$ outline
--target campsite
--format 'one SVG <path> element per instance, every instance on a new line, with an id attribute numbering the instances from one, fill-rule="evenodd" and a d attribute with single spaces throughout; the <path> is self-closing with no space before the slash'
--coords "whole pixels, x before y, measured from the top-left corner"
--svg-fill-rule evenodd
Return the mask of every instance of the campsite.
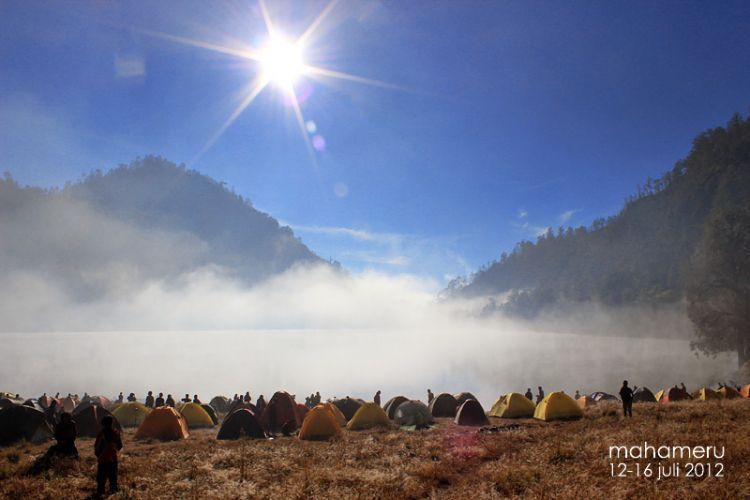
<path id="1" fill-rule="evenodd" d="M 745 478 L 750 454 L 750 400 L 746 397 L 702 397 L 712 389 L 702 388 L 683 401 L 635 402 L 633 418 L 623 418 L 620 401 L 584 396 L 577 402 L 562 392 L 551 392 L 538 406 L 518 393 L 503 394 L 486 413 L 481 404 L 470 397 L 452 411 L 446 409 L 462 395 L 440 394 L 429 405 L 395 395 L 383 407 L 349 397 L 303 410 L 283 390 L 272 397 L 260 418 L 256 418 L 253 403 L 238 403 L 214 425 L 208 413 L 196 404 L 150 409 L 137 402 L 117 404 L 111 414 L 122 417 L 123 445 L 120 461 L 120 492 L 110 498 L 498 498 L 520 496 L 568 498 L 593 497 L 630 498 L 637 496 L 672 498 L 717 496 L 740 498 L 750 496 L 750 482 Z M 30 427 L 47 425 L 39 421 L 27 425 L 28 438 L 0 447 L 0 497 L 7 498 L 90 498 L 93 490 L 94 458 L 92 433 L 79 431 L 79 459 L 57 459 L 44 471 L 34 471 L 34 464 L 49 446 L 50 439 Z M 726 449 L 721 477 L 668 478 L 612 477 L 609 446 L 646 443 L 692 446 L 709 444 Z M 96 409 L 106 411 L 98 404 L 79 403 L 73 407 L 74 419 L 90 427 L 85 415 Z M 13 402 L 12 410 L 25 408 L 23 420 L 42 412 Z M 658 461 L 673 467 L 687 464 L 688 459 Z M 0 427 L 7 430 L 6 409 L 0 411 Z M 290 429 L 281 429 L 286 418 L 293 422 Z M 216 397 L 211 402 L 218 406 L 227 399 Z M 647 467 L 649 458 L 632 461 Z M 147 414 L 138 424 L 139 412 Z"/>
<path id="2" fill-rule="evenodd" d="M 71 499 L 572 499 L 747 499 L 750 493 L 750 0 L 697 1 L 495 0 L 0 0 L 0 500 Z"/>

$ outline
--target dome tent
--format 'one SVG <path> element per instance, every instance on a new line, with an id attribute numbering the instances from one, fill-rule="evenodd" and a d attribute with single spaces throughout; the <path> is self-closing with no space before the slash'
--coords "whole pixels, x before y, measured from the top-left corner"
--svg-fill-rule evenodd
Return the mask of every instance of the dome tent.
<path id="1" fill-rule="evenodd" d="M 691 396 L 684 389 L 675 386 L 671 388 L 662 390 L 658 392 L 655 396 L 657 400 L 661 403 L 665 403 L 691 399 Z"/>
<path id="2" fill-rule="evenodd" d="M 260 418 L 261 427 L 268 433 L 287 433 L 296 430 L 300 427 L 302 422 L 297 405 L 289 394 L 283 391 L 278 391 L 272 397 L 265 408 Z"/>
<path id="3" fill-rule="evenodd" d="M 509 393 L 499 398 L 490 411 L 490 416 L 505 418 L 529 418 L 533 417 L 536 405 L 522 394 L 513 392 L 515 393 Z"/>
<path id="4" fill-rule="evenodd" d="M 251 403 L 245 403 L 241 399 L 231 403 L 228 411 L 226 415 L 230 414 L 239 409 L 248 409 L 254 413 L 257 417 L 258 413 L 256 406 Z"/>
<path id="5" fill-rule="evenodd" d="M 218 417 L 216 413 L 216 411 L 211 405 L 207 404 L 201 404 L 200 406 L 204 409 L 211 419 L 214 425 L 217 425 L 219 422 Z"/>
<path id="6" fill-rule="evenodd" d="M 346 418 L 341 412 L 337 406 L 331 403 L 323 403 L 331 412 L 336 420 L 340 427 L 345 427 L 347 422 Z"/>
<path id="7" fill-rule="evenodd" d="M 457 425 L 464 426 L 480 426 L 489 425 L 489 421 L 480 403 L 474 399 L 468 399 L 460 406 L 456 414 L 454 421 Z"/>
<path id="8" fill-rule="evenodd" d="M 347 429 L 352 430 L 363 430 L 379 426 L 390 427 L 390 420 L 381 407 L 375 403 L 364 403 L 357 411 L 352 418 L 347 424 Z"/>
<path id="9" fill-rule="evenodd" d="M 0 410 L 12 407 L 17 405 L 20 404 L 11 399 L 3 397 L 4 398 L 0 398 Z"/>
<path id="10" fill-rule="evenodd" d="M 317 405 L 308 412 L 304 419 L 299 435 L 299 439 L 304 440 L 326 440 L 341 434 L 341 428 L 330 408 L 324 405 Z"/>
<path id="11" fill-rule="evenodd" d="M 583 414 L 582 410 L 574 400 L 563 392 L 552 392 L 546 396 L 537 406 L 534 414 L 534 418 L 545 421 L 573 419 L 581 418 Z"/>
<path id="12" fill-rule="evenodd" d="M 646 387 L 640 387 L 635 390 L 633 397 L 633 403 L 656 403 L 657 400 L 652 391 L 651 391 Z"/>
<path id="13" fill-rule="evenodd" d="M 619 402 L 619 398 L 615 396 L 601 391 L 590 393 L 589 397 L 596 403 L 600 402 L 609 401 Z"/>
<path id="14" fill-rule="evenodd" d="M 434 398 L 428 406 L 433 417 L 448 417 L 452 418 L 455 417 L 458 403 L 453 395 L 446 393 L 442 393 Z"/>
<path id="15" fill-rule="evenodd" d="M 103 396 L 94 396 L 88 398 L 84 401 L 77 405 L 72 413 L 77 413 L 77 412 L 86 408 L 94 405 L 102 407 L 108 409 L 112 406 L 110 400 Z"/>
<path id="16" fill-rule="evenodd" d="M 219 395 L 211 399 L 209 405 L 214 408 L 215 411 L 223 413 L 228 413 L 230 409 L 232 402 L 227 398 L 223 396 Z"/>
<path id="17" fill-rule="evenodd" d="M 716 392 L 723 398 L 726 399 L 733 399 L 741 397 L 740 393 L 734 388 L 730 386 L 724 386 Z"/>
<path id="18" fill-rule="evenodd" d="M 265 433 L 255 415 L 251 410 L 244 408 L 240 408 L 227 416 L 222 423 L 216 438 L 222 440 L 231 440 L 238 439 L 243 435 L 249 438 L 266 438 Z"/>
<path id="19" fill-rule="evenodd" d="M 399 405 L 409 400 L 407 397 L 401 396 L 395 396 L 387 401 L 383 408 L 386 413 L 390 419 L 394 419 L 395 413 Z"/>
<path id="20" fill-rule="evenodd" d="M 359 409 L 363 405 L 360 401 L 354 398 L 347 397 L 342 399 L 337 399 L 332 402 L 341 412 L 347 420 L 347 421 L 351 420 L 354 415 Z"/>
<path id="21" fill-rule="evenodd" d="M 67 396 L 61 400 L 60 405 L 65 412 L 72 413 L 75 408 L 77 404 L 76 400 L 71 396 Z"/>
<path id="22" fill-rule="evenodd" d="M 183 417 L 172 407 L 164 406 L 155 409 L 151 411 L 138 428 L 135 434 L 135 439 L 146 439 L 173 440 L 186 439 L 189 435 L 187 423 Z"/>
<path id="23" fill-rule="evenodd" d="M 697 391 L 693 394 L 693 398 L 702 401 L 714 400 L 718 400 L 722 398 L 722 396 L 718 392 L 706 387 L 703 387 Z"/>
<path id="24" fill-rule="evenodd" d="M 144 420 L 152 410 L 141 403 L 137 402 L 129 402 L 118 405 L 112 412 L 112 415 L 118 420 L 123 427 L 138 427 Z"/>
<path id="25" fill-rule="evenodd" d="M 87 405 L 79 409 L 78 406 L 71 416 L 75 422 L 77 432 L 79 437 L 96 437 L 102 429 L 101 421 L 104 417 L 109 416 L 113 418 L 113 427 L 119 430 L 121 429 L 121 425 L 116 417 L 106 409 L 98 405 Z"/>
<path id="26" fill-rule="evenodd" d="M 472 393 L 468 392 L 462 392 L 455 395 L 454 396 L 459 406 L 469 399 L 472 399 L 477 400 L 477 399 Z"/>
<path id="27" fill-rule="evenodd" d="M 588 395 L 584 395 L 575 400 L 578 405 L 581 409 L 584 409 L 590 406 L 596 405 L 597 401 L 593 399 L 589 396 Z"/>
<path id="28" fill-rule="evenodd" d="M 213 420 L 203 407 L 197 403 L 190 402 L 178 406 L 178 410 L 185 420 L 187 422 L 188 428 L 200 428 L 213 427 L 215 424 Z"/>
<path id="29" fill-rule="evenodd" d="M 34 408 L 23 405 L 17 405 L 0 411 L 0 445 L 8 445 L 18 441 L 25 440 L 35 443 L 39 443 L 52 438 L 52 430 L 46 421 L 44 413 Z"/>
<path id="30" fill-rule="evenodd" d="M 399 404 L 394 414 L 394 422 L 400 426 L 416 426 L 417 429 L 425 428 L 434 423 L 434 420 L 427 406 L 420 401 L 412 400 Z"/>

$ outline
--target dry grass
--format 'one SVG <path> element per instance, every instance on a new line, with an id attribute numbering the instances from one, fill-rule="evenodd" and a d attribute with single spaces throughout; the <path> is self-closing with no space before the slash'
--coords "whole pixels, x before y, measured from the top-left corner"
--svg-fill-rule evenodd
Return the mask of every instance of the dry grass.
<path id="1" fill-rule="evenodd" d="M 420 432 L 389 430 L 346 432 L 334 442 L 302 442 L 292 437 L 265 441 L 215 441 L 215 430 L 194 431 L 187 441 L 166 443 L 133 441 L 133 430 L 126 431 L 120 465 L 121 491 L 115 498 L 496 498 L 515 497 L 596 498 L 656 497 L 665 498 L 750 498 L 750 400 L 675 403 L 668 405 L 636 405 L 634 419 L 623 420 L 616 405 L 591 406 L 581 421 L 548 423 L 531 420 L 511 421 L 491 418 L 495 433 L 455 426 L 451 421 L 442 419 L 434 429 Z M 40 476 L 24 475 L 35 458 L 44 453 L 48 445 L 22 444 L 0 450 L 0 498 L 86 498 L 93 493 L 95 468 L 92 439 L 80 439 L 78 445 L 82 457 L 79 462 L 62 461 Z M 611 445 L 636 445 L 645 442 L 658 445 L 709 445 L 726 446 L 725 477 L 701 479 L 672 478 L 658 482 L 642 478 L 611 478 L 607 447 Z"/>

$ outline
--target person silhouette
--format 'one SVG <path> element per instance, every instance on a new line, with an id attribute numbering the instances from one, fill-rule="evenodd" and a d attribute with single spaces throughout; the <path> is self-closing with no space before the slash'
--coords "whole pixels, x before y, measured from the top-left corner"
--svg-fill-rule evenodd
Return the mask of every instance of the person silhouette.
<path id="1" fill-rule="evenodd" d="M 625 417 L 632 417 L 633 390 L 628 387 L 628 381 L 624 380 L 621 388 L 619 392 L 622 401 L 623 407 L 623 412 Z"/>

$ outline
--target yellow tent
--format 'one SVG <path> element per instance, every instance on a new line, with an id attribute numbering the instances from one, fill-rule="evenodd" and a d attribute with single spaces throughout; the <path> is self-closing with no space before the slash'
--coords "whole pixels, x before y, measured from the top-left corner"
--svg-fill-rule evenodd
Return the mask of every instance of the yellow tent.
<path id="1" fill-rule="evenodd" d="M 720 397 L 727 399 L 732 399 L 741 397 L 740 393 L 732 387 L 725 386 L 717 391 Z"/>
<path id="2" fill-rule="evenodd" d="M 655 398 L 657 402 L 661 402 L 661 400 L 664 394 L 665 391 L 666 390 L 662 389 L 655 394 Z"/>
<path id="3" fill-rule="evenodd" d="M 208 413 L 199 404 L 190 402 L 183 404 L 178 407 L 180 414 L 183 416 L 187 423 L 189 428 L 213 427 L 214 425 L 213 421 Z"/>
<path id="4" fill-rule="evenodd" d="M 505 418 L 526 418 L 533 417 L 535 408 L 535 404 L 523 395 L 519 393 L 508 393 L 497 400 L 493 406 L 489 414 L 491 416 Z"/>
<path id="5" fill-rule="evenodd" d="M 549 394 L 538 404 L 534 413 L 534 418 L 545 421 L 571 419 L 579 418 L 583 416 L 583 412 L 576 402 L 570 397 L 562 392 L 553 392 Z"/>
<path id="6" fill-rule="evenodd" d="M 367 429 L 378 426 L 390 427 L 390 421 L 387 415 L 380 406 L 375 403 L 364 403 L 357 411 L 347 425 L 347 429 L 352 430 L 360 430 Z"/>
<path id="7" fill-rule="evenodd" d="M 714 400 L 721 399 L 721 396 L 718 392 L 706 387 L 700 389 L 694 394 L 694 398 L 700 400 L 704 401 L 709 400 Z"/>
<path id="8" fill-rule="evenodd" d="M 113 416 L 115 416 L 120 423 L 122 427 L 138 427 L 150 412 L 152 410 L 139 402 L 128 402 L 117 406 L 112 412 Z"/>
<path id="9" fill-rule="evenodd" d="M 329 407 L 325 405 L 317 405 L 306 414 L 299 435 L 299 439 L 304 440 L 326 440 L 341 433 L 341 427 L 337 421 Z"/>

